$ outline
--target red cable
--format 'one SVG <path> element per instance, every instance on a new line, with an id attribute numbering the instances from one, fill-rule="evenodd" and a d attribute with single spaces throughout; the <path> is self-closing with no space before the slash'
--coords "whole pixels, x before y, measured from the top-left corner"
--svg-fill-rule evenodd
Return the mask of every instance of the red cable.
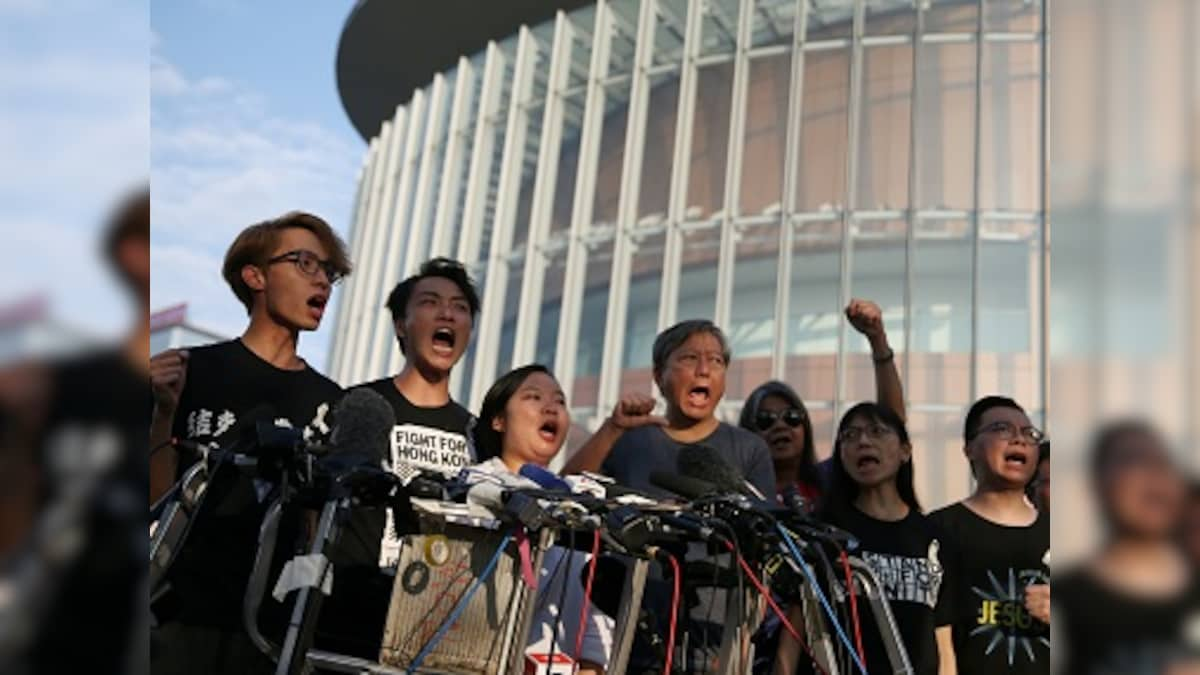
<path id="1" fill-rule="evenodd" d="M 594 533 L 594 537 L 584 598 L 581 606 L 580 619 L 575 648 L 575 662 L 580 660 L 587 622 L 587 616 L 590 605 L 590 599 L 592 592 L 594 576 L 598 558 L 601 539 L 600 533 L 597 529 Z"/>
<path id="2" fill-rule="evenodd" d="M 739 564 L 757 590 L 762 595 L 781 622 L 782 625 L 804 650 L 810 658 L 818 671 L 824 675 L 829 675 L 816 659 L 815 655 L 809 646 L 802 638 L 775 601 L 757 578 L 753 571 L 731 543 L 726 539 L 725 545 L 736 557 Z"/>
<path id="3" fill-rule="evenodd" d="M 681 573 L 679 564 L 676 558 L 666 551 L 661 551 L 667 558 L 673 569 L 673 595 L 670 616 L 670 625 L 668 637 L 664 671 L 664 675 L 670 675 L 671 673 L 676 631 L 678 609 L 680 604 L 681 588 Z"/>
<path id="4" fill-rule="evenodd" d="M 847 588 L 849 594 L 852 618 L 854 629 L 857 651 L 864 667 L 866 666 L 866 662 L 865 651 L 863 647 L 861 628 L 857 606 L 856 597 L 847 552 L 843 549 L 840 553 L 840 558 L 845 572 Z"/>

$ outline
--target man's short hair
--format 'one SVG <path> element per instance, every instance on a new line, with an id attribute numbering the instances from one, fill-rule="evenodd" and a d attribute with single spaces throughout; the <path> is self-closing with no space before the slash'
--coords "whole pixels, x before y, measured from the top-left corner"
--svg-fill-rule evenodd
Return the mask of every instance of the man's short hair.
<path id="1" fill-rule="evenodd" d="M 126 285 L 132 285 L 134 281 L 123 267 L 119 257 L 119 250 L 123 243 L 132 239 L 142 240 L 148 242 L 150 238 L 150 192 L 148 186 L 137 190 L 124 198 L 113 211 L 105 227 L 102 242 L 102 255 Z"/>
<path id="2" fill-rule="evenodd" d="M 964 426 L 964 443 L 970 443 L 979 433 L 982 417 L 989 410 L 996 408 L 1010 408 L 1025 414 L 1025 410 L 1012 398 L 1002 396 L 990 395 L 977 400 L 971 407 L 967 414 Z"/>
<path id="3" fill-rule="evenodd" d="M 305 212 L 293 211 L 281 216 L 249 226 L 240 233 L 228 249 L 224 261 L 222 275 L 249 314 L 253 305 L 253 292 L 242 278 L 242 269 L 247 265 L 264 266 L 274 251 L 282 232 L 290 227 L 311 231 L 328 253 L 330 265 L 343 277 L 350 274 L 352 267 L 344 242 L 321 217 Z"/>
<path id="4" fill-rule="evenodd" d="M 662 372 L 670 355 L 693 335 L 699 333 L 707 333 L 718 339 L 726 364 L 730 362 L 732 353 L 727 340 L 722 330 L 711 321 L 706 319 L 694 319 L 680 322 L 658 334 L 654 342 L 652 350 L 653 371 L 656 375 Z"/>
<path id="5" fill-rule="evenodd" d="M 467 271 L 461 262 L 443 257 L 437 257 L 423 263 L 417 273 L 405 279 L 396 285 L 390 293 L 385 304 L 392 316 L 393 325 L 405 318 L 409 301 L 416 286 L 423 279 L 437 277 L 450 280 L 459 288 L 468 303 L 473 320 L 478 316 L 480 301 L 476 288 Z M 399 339 L 399 345 L 402 354 L 406 353 L 403 339 Z"/>

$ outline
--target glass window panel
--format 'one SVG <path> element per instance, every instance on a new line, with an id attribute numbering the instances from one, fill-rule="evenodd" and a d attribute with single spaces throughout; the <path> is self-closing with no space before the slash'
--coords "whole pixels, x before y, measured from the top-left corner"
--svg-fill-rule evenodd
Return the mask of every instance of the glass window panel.
<path id="1" fill-rule="evenodd" d="M 541 309 L 538 318 L 538 328 L 535 352 L 535 361 L 552 368 L 555 361 L 555 353 L 562 306 L 562 294 L 564 283 L 567 247 L 563 246 L 549 254 L 548 260 L 545 260 L 545 275 L 543 283 L 544 290 Z"/>
<path id="2" fill-rule="evenodd" d="M 1042 267 L 1039 228 L 1035 223 L 985 222 L 981 226 L 979 309 L 979 327 L 977 365 L 979 393 L 999 392 L 1012 396 L 1030 409 L 1041 407 L 1041 395 L 1037 367 L 1040 361 L 1034 350 L 1039 348 L 1040 323 L 1035 310 L 1040 306 L 1039 281 Z"/>
<path id="3" fill-rule="evenodd" d="M 550 232 L 561 232 L 569 230 L 571 219 L 578 173 L 581 132 L 580 124 L 583 112 L 583 92 L 565 99 L 565 115 L 563 135 L 559 153 L 558 172 L 551 211 Z"/>
<path id="4" fill-rule="evenodd" d="M 726 170 L 732 90 L 733 64 L 730 62 L 698 69 L 696 103 L 694 113 L 686 220 L 704 219 L 723 208 L 725 174 Z"/>
<path id="5" fill-rule="evenodd" d="M 738 13 L 739 15 L 738 0 L 708 0 L 705 4 L 701 30 L 702 42 L 700 52 L 701 57 L 720 54 L 732 55 L 736 48 Z"/>
<path id="6" fill-rule="evenodd" d="M 836 428 L 832 401 L 817 401 L 806 399 L 801 395 L 807 409 L 813 430 L 814 448 L 817 462 L 832 457 L 833 445 L 833 438 Z"/>
<path id="7" fill-rule="evenodd" d="M 643 162 L 640 186 L 638 214 L 639 219 L 657 215 L 660 220 L 667 212 L 672 169 L 679 93 L 679 76 L 676 72 L 651 77 Z"/>
<path id="8" fill-rule="evenodd" d="M 984 47 L 981 128 L 981 182 L 980 209 L 1040 210 L 1040 123 L 1040 46 L 1036 43 L 986 43 Z"/>
<path id="9" fill-rule="evenodd" d="M 742 170 L 740 181 L 740 214 L 749 215 L 779 211 L 782 198 L 784 157 L 786 145 L 787 114 L 791 67 L 791 53 L 757 58 L 750 61 Z"/>
<path id="10" fill-rule="evenodd" d="M 598 399 L 599 377 L 601 366 L 613 249 L 613 241 L 609 239 L 597 244 L 589 250 L 586 271 L 585 287 L 577 345 L 575 379 L 571 397 L 572 408 L 594 408 Z"/>
<path id="11" fill-rule="evenodd" d="M 912 270 L 913 282 L 910 315 L 912 338 L 902 373 L 906 389 L 906 400 L 913 404 L 962 404 L 970 400 L 971 318 L 971 254 L 970 223 L 965 220 L 922 220 L 917 222 L 914 234 Z"/>
<path id="12" fill-rule="evenodd" d="M 880 306 L 890 345 L 897 354 L 904 352 L 904 295 L 906 234 L 907 226 L 904 220 L 856 222 L 852 224 L 852 238 L 850 297 L 873 301 Z M 868 340 L 855 330 L 843 317 L 842 322 L 846 337 L 844 363 L 846 374 L 844 395 L 846 402 L 877 400 L 873 363 Z"/>
<path id="13" fill-rule="evenodd" d="M 969 209 L 973 207 L 974 142 L 975 134 L 974 118 L 975 98 L 974 90 L 975 44 L 924 44 L 920 52 L 918 104 L 917 147 L 919 168 L 918 205 L 925 208 Z"/>
<path id="14" fill-rule="evenodd" d="M 786 381 L 795 388 L 803 399 L 830 400 L 835 396 L 835 366 L 837 351 L 837 332 L 844 320 L 839 300 L 840 222 L 821 222 L 797 226 L 793 241 L 790 278 L 788 323 L 786 332 L 787 346 Z"/>
<path id="15" fill-rule="evenodd" d="M 723 327 L 729 339 L 734 358 L 727 375 L 726 396 L 743 400 L 756 387 L 771 378 L 771 360 L 774 342 L 776 290 L 778 275 L 779 227 L 777 223 L 747 227 L 737 233 L 730 324 Z"/>
<path id="16" fill-rule="evenodd" d="M 525 142 L 519 159 L 521 170 L 517 208 L 517 214 L 513 232 L 513 247 L 520 247 L 528 238 L 533 194 L 536 178 L 545 105 L 542 98 L 535 107 L 523 109 L 523 113 L 526 117 Z"/>
<path id="17" fill-rule="evenodd" d="M 793 0 L 755 0 L 751 42 L 753 47 L 790 43 L 794 32 L 797 3 Z"/>
<path id="18" fill-rule="evenodd" d="M 882 35 L 910 34 L 915 30 L 916 22 L 916 10 L 912 0 L 866 0 L 865 35 Z"/>
<path id="19" fill-rule="evenodd" d="M 1041 21 L 1042 4 L 1041 0 L 989 0 L 985 3 L 984 30 L 990 32 L 1032 32 L 1040 29 Z"/>
<path id="20" fill-rule="evenodd" d="M 925 33 L 946 32 L 956 33 L 961 32 L 973 32 L 977 31 L 978 4 L 977 0 L 933 0 L 925 11 Z"/>
<path id="21" fill-rule="evenodd" d="M 797 207 L 802 211 L 840 211 L 845 201 L 847 138 L 847 111 L 849 68 L 848 51 L 840 49 L 806 53 L 805 63 L 800 160 L 796 189 Z"/>
<path id="22" fill-rule="evenodd" d="M 720 227 L 709 226 L 683 233 L 683 249 L 679 288 L 679 296 L 676 315 L 677 321 L 714 318 L 717 287 L 717 270 L 720 242 Z"/>
<path id="23" fill-rule="evenodd" d="M 505 295 L 500 343 L 495 378 L 511 370 L 517 315 L 519 307 L 524 268 L 524 259 L 519 259 L 508 262 L 509 270 L 508 286 Z"/>
<path id="24" fill-rule="evenodd" d="M 835 0 L 831 2 L 809 2 L 807 30 L 807 41 L 850 38 L 852 32 L 854 7 L 854 0 Z"/>
<path id="25" fill-rule="evenodd" d="M 860 110 L 856 208 L 872 210 L 902 210 L 908 207 L 908 191 L 912 74 L 912 45 L 870 47 L 863 54 L 864 96 Z"/>
<path id="26" fill-rule="evenodd" d="M 935 411 L 913 410 L 909 411 L 906 425 L 912 441 L 914 480 L 917 496 L 926 513 L 950 504 L 968 496 L 971 488 L 970 469 L 963 452 L 962 427 L 965 409 L 961 411 Z"/>
<path id="27" fill-rule="evenodd" d="M 646 237 L 636 243 L 631 262 L 631 278 L 625 323 L 621 384 L 620 392 L 639 391 L 646 394 L 653 394 L 652 361 L 652 346 L 657 333 L 657 325 L 660 301 L 665 234 L 657 233 Z"/>
<path id="28" fill-rule="evenodd" d="M 624 158 L 624 151 L 628 113 L 625 103 L 628 96 L 627 86 L 624 90 L 608 87 L 608 111 L 602 125 L 595 189 L 595 199 L 593 209 L 593 223 L 612 224 L 616 222 Z M 613 100 L 612 96 L 621 96 L 619 100 Z"/>

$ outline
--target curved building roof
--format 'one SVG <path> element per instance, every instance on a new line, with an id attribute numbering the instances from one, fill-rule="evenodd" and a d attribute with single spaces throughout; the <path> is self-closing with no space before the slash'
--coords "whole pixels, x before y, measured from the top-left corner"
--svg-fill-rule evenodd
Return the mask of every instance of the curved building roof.
<path id="1" fill-rule="evenodd" d="M 470 56 L 484 49 L 489 40 L 500 40 L 516 33 L 521 25 L 535 26 L 552 18 L 559 9 L 570 11 L 593 3 L 589 0 L 359 0 L 350 13 L 341 34 L 336 63 L 336 75 L 340 97 L 351 122 L 365 140 L 378 134 L 380 123 L 394 114 L 396 106 L 408 101 L 414 90 L 428 83 L 435 74 L 453 68 L 461 56 Z"/>

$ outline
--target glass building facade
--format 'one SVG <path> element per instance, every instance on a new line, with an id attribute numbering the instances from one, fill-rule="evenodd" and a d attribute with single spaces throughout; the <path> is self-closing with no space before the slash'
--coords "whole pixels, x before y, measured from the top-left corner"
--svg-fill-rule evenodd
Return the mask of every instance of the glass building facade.
<path id="1" fill-rule="evenodd" d="M 970 478 L 961 450 L 962 417 L 971 400 L 990 392 L 1014 396 L 1044 425 L 1046 390 L 1045 8 L 1040 0 L 604 0 L 495 40 L 417 90 L 372 137 L 359 181 L 351 240 L 356 269 L 342 292 L 329 364 L 333 379 L 348 385 L 399 371 L 402 362 L 383 303 L 392 286 L 434 255 L 464 260 L 482 289 L 483 304 L 472 345 L 454 374 L 452 395 L 474 410 L 498 374 L 534 360 L 551 366 L 566 391 L 574 419 L 573 450 L 627 389 L 654 393 L 650 352 L 655 333 L 681 319 L 710 318 L 727 331 L 734 351 L 720 416 L 733 422 L 748 392 L 772 377 L 795 386 L 810 410 L 820 456 L 829 454 L 837 415 L 855 402 L 875 397 L 869 346 L 845 321 L 841 310 L 853 296 L 879 303 L 906 390 L 919 495 L 933 507 L 966 495 Z"/>

